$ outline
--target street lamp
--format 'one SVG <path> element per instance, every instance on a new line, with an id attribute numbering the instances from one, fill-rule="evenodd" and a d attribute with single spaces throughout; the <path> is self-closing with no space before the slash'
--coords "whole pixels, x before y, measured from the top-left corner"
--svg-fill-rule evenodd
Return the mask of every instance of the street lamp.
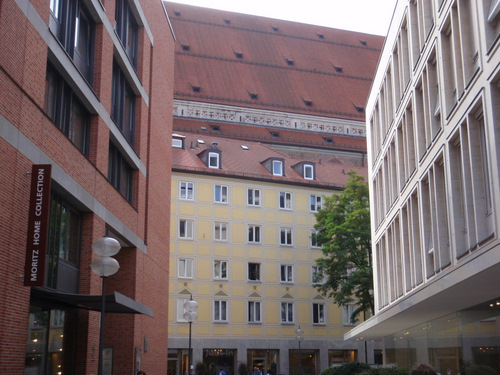
<path id="1" fill-rule="evenodd" d="M 296 336 L 295 334 L 295 339 L 298 341 L 299 345 L 299 374 L 302 375 L 302 371 L 301 354 L 301 342 L 304 338 L 302 335 L 304 331 L 300 328 L 300 324 L 299 327 L 295 330 Z"/>
<path id="2" fill-rule="evenodd" d="M 101 304 L 100 327 L 99 347 L 98 364 L 98 375 L 102 375 L 103 350 L 104 330 L 105 305 L 106 301 L 105 296 L 105 290 L 106 278 L 116 273 L 120 267 L 118 261 L 112 257 L 120 251 L 121 247 L 119 243 L 116 239 L 109 237 L 102 237 L 95 241 L 92 246 L 94 252 L 100 256 L 92 260 L 91 267 L 92 271 L 100 276 L 102 280 L 102 300 Z"/>
<path id="3" fill-rule="evenodd" d="M 190 300 L 186 301 L 183 306 L 184 306 L 185 312 L 183 315 L 184 319 L 189 322 L 189 338 L 188 361 L 188 375 L 191 375 L 193 372 L 192 364 L 191 341 L 191 333 L 192 323 L 197 320 L 198 315 L 196 311 L 198 307 L 198 303 L 192 299 L 192 295 L 190 295 Z"/>

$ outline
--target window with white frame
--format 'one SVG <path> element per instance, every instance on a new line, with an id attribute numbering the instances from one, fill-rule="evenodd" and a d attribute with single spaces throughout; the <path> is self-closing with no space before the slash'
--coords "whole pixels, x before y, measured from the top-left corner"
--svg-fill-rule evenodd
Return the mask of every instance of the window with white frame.
<path id="1" fill-rule="evenodd" d="M 272 167 L 273 175 L 278 176 L 283 176 L 283 162 L 279 160 L 273 160 L 272 165 Z"/>
<path id="2" fill-rule="evenodd" d="M 178 261 L 178 277 L 181 278 L 193 278 L 193 259 L 185 258 L 179 258 Z"/>
<path id="3" fill-rule="evenodd" d="M 260 264 L 258 263 L 248 263 L 248 280 L 253 281 L 260 281 L 261 279 L 260 268 Z"/>
<path id="4" fill-rule="evenodd" d="M 281 305 L 281 323 L 292 323 L 294 322 L 293 315 L 293 303 L 287 302 L 282 302 Z"/>
<path id="5" fill-rule="evenodd" d="M 311 212 L 315 212 L 319 211 L 322 207 L 323 201 L 323 197 L 319 195 L 310 194 L 310 210 Z"/>
<path id="6" fill-rule="evenodd" d="M 313 324 L 325 324 L 325 305 L 320 303 L 313 303 Z"/>
<path id="7" fill-rule="evenodd" d="M 192 182 L 187 182 L 181 181 L 179 185 L 179 190 L 180 188 L 179 194 L 179 198 L 182 200 L 193 200 L 194 198 L 194 183 Z"/>
<path id="8" fill-rule="evenodd" d="M 313 285 L 316 284 L 323 284 L 327 281 L 327 277 L 326 274 L 324 274 L 320 266 L 312 266 L 311 281 Z"/>
<path id="9" fill-rule="evenodd" d="M 310 232 L 311 234 L 310 239 L 310 243 L 311 247 L 316 248 L 317 248 L 321 247 L 318 242 L 317 235 L 319 234 L 319 230 L 313 229 L 311 229 Z"/>
<path id="10" fill-rule="evenodd" d="M 279 195 L 279 205 L 280 209 L 288 209 L 288 210 L 292 209 L 292 193 L 288 192 L 280 192 Z"/>
<path id="11" fill-rule="evenodd" d="M 312 180 L 314 179 L 314 166 L 310 164 L 306 164 L 302 167 L 304 168 L 303 173 L 305 179 Z"/>
<path id="12" fill-rule="evenodd" d="M 251 243 L 261 243 L 261 226 L 257 225 L 250 224 L 248 227 L 248 242 Z"/>
<path id="13" fill-rule="evenodd" d="M 292 228 L 288 227 L 282 227 L 284 228 L 280 228 L 280 244 L 282 245 L 286 245 L 291 246 L 292 244 Z"/>
<path id="14" fill-rule="evenodd" d="M 219 260 L 215 260 L 214 263 L 214 279 L 226 280 L 228 277 L 228 263 L 227 261 Z"/>
<path id="15" fill-rule="evenodd" d="M 217 203 L 228 203 L 228 186 L 222 185 L 215 185 L 214 192 L 214 201 Z"/>
<path id="16" fill-rule="evenodd" d="M 351 317 L 353 313 L 355 310 L 355 305 L 351 304 L 347 304 L 349 305 L 343 305 L 342 308 L 342 314 L 343 324 L 346 325 L 352 325 L 355 323 L 351 321 Z"/>
<path id="17" fill-rule="evenodd" d="M 180 322 L 186 322 L 186 320 L 184 317 L 184 313 L 187 312 L 184 307 L 185 302 L 189 301 L 189 298 L 183 298 L 185 299 L 179 298 L 181 299 L 177 299 L 177 321 Z"/>
<path id="18" fill-rule="evenodd" d="M 288 283 L 293 283 L 293 265 L 281 265 L 280 268 L 281 282 Z"/>
<path id="19" fill-rule="evenodd" d="M 247 191 L 247 204 L 250 206 L 260 206 L 261 204 L 261 198 L 260 200 L 261 193 L 260 189 L 255 189 L 249 188 Z"/>
<path id="20" fill-rule="evenodd" d="M 249 301 L 248 304 L 248 322 L 251 323 L 260 323 L 261 321 L 261 302 L 259 301 Z"/>
<path id="21" fill-rule="evenodd" d="M 218 241 L 227 241 L 227 233 L 228 225 L 227 223 L 219 222 L 215 222 L 214 225 L 214 239 Z"/>
<path id="22" fill-rule="evenodd" d="M 214 301 L 213 320 L 216 322 L 227 322 L 227 301 L 223 300 L 216 300 Z"/>
<path id="23" fill-rule="evenodd" d="M 192 220 L 180 219 L 179 222 L 179 238 L 184 239 L 193 239 L 193 222 Z"/>
<path id="24" fill-rule="evenodd" d="M 220 168 L 220 157 L 219 153 L 211 152 L 210 151 L 208 158 L 209 163 L 208 164 L 209 168 L 213 168 L 216 169 Z"/>

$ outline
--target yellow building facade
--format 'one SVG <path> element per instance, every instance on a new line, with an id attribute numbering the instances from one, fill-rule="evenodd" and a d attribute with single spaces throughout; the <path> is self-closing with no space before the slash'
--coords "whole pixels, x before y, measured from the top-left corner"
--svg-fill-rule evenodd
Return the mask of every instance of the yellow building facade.
<path id="1" fill-rule="evenodd" d="M 277 373 L 293 373 L 301 367 L 313 375 L 328 365 L 356 360 L 359 350 L 364 350 L 364 343 L 356 342 L 343 343 L 343 334 L 353 327 L 349 321 L 349 308 L 341 308 L 320 294 L 312 285 L 316 259 L 322 256 L 321 249 L 312 242 L 311 234 L 314 230 L 315 214 L 325 196 L 333 194 L 333 190 L 302 186 L 198 174 L 173 172 L 172 176 L 169 326 L 170 353 L 169 362 L 172 373 L 186 373 L 188 364 L 187 349 L 189 325 L 183 316 L 185 302 L 191 298 L 199 303 L 197 320 L 192 324 L 193 364 L 201 362 L 210 367 L 209 371 L 218 373 L 221 367 L 228 373 L 237 373 L 241 363 L 251 367 L 257 366 L 264 372 L 276 365 Z M 299 326 L 304 332 L 300 351 L 295 331 Z"/>

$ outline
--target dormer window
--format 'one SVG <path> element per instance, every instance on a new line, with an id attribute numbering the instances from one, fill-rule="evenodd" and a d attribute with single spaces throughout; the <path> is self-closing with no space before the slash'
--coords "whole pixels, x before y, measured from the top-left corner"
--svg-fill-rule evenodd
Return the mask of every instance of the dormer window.
<path id="1" fill-rule="evenodd" d="M 185 136 L 184 136 L 177 134 L 172 134 L 172 147 L 175 148 L 183 149 L 184 148 L 184 144 Z"/>
<path id="2" fill-rule="evenodd" d="M 280 160 L 273 160 L 272 165 L 272 171 L 273 175 L 278 176 L 283 176 L 283 162 Z"/>
<path id="3" fill-rule="evenodd" d="M 315 168 L 315 163 L 311 162 L 300 162 L 300 163 L 293 165 L 292 168 L 303 178 L 307 180 L 314 180 L 316 179 Z"/>
<path id="4" fill-rule="evenodd" d="M 310 164 L 305 164 L 304 163 L 303 170 L 304 179 L 313 180 L 314 178 L 314 166 Z"/>
<path id="5" fill-rule="evenodd" d="M 210 168 L 219 169 L 220 167 L 220 157 L 219 153 L 213 152 L 209 152 L 208 159 L 208 167 Z"/>

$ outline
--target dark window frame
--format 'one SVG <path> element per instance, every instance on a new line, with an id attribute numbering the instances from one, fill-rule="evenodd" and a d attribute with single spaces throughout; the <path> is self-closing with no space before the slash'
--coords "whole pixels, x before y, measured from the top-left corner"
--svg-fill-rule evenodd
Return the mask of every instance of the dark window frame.
<path id="1" fill-rule="evenodd" d="M 56 71 L 49 63 L 48 63 L 46 77 L 46 87 L 45 110 L 47 114 L 55 124 L 76 147 L 87 157 L 89 156 L 90 140 L 90 131 L 91 115 L 81 103 L 69 85 Z"/>
<path id="2" fill-rule="evenodd" d="M 129 59 L 135 69 L 137 69 L 139 36 L 138 36 L 139 25 L 134 16 L 128 0 L 116 0 L 115 21 L 115 31 Z"/>
<path id="3" fill-rule="evenodd" d="M 119 149 L 110 141 L 109 148 L 108 179 L 110 182 L 129 203 L 133 204 L 133 191 L 134 171 L 133 169 L 123 156 Z"/>
<path id="4" fill-rule="evenodd" d="M 132 147 L 134 146 L 135 132 L 136 97 L 124 74 L 119 65 L 115 60 L 113 64 L 112 83 L 112 106 L 111 117 Z"/>

